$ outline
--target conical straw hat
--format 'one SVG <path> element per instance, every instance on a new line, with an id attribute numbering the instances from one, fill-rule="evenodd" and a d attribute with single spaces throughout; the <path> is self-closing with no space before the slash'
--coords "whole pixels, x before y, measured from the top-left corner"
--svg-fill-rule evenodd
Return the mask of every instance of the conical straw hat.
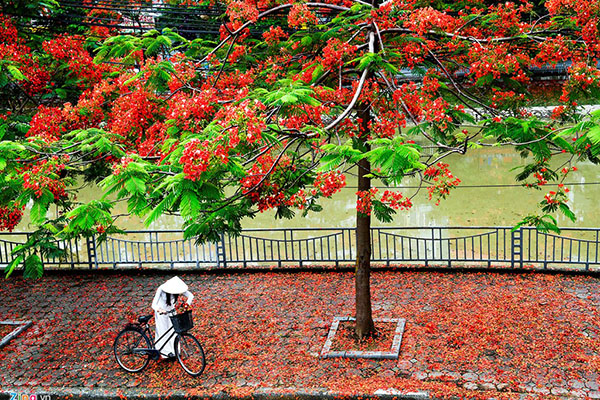
<path id="1" fill-rule="evenodd" d="M 177 276 L 175 276 L 164 283 L 161 287 L 164 292 L 172 294 L 182 294 L 188 290 L 188 286 Z"/>

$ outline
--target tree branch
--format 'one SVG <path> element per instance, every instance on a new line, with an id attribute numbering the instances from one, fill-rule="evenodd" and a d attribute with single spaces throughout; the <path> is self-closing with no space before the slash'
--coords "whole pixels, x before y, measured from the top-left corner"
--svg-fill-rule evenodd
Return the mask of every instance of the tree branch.
<path id="1" fill-rule="evenodd" d="M 358 86 L 354 95 L 350 103 L 342 113 L 332 122 L 323 129 L 328 131 L 340 123 L 353 109 L 356 104 L 364 86 L 369 70 L 368 65 L 363 72 L 359 82 Z M 374 52 L 374 46 L 375 36 L 373 32 L 368 35 L 370 36 L 369 45 L 370 52 Z"/>

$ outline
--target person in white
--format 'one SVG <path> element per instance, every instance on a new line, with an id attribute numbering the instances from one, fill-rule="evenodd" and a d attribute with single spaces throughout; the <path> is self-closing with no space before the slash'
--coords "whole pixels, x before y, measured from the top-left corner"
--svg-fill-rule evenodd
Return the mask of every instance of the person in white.
<path id="1" fill-rule="evenodd" d="M 179 277 L 175 276 L 158 287 L 152 303 L 152 307 L 155 312 L 156 336 L 156 341 L 168 330 L 172 327 L 172 323 L 167 313 L 173 310 L 180 294 L 186 297 L 187 304 L 191 305 L 194 297 L 192 293 L 188 291 L 188 287 Z M 161 350 L 161 358 L 167 358 L 174 357 L 174 342 L 175 336 L 172 337 Z M 155 348 L 159 349 L 169 338 L 169 333 L 155 344 Z"/>

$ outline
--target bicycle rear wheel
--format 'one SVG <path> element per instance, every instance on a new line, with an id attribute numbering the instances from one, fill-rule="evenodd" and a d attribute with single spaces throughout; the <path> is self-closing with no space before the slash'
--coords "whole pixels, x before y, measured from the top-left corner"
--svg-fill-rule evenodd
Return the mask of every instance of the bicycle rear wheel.
<path id="1" fill-rule="evenodd" d="M 129 372 L 134 373 L 143 370 L 148 364 L 151 356 L 149 352 L 136 352 L 135 349 L 153 349 L 149 338 L 140 330 L 133 328 L 125 328 L 116 338 L 113 347 L 116 360 L 120 367 Z"/>
<path id="2" fill-rule="evenodd" d="M 205 354 L 198 340 L 192 335 L 188 333 L 184 333 L 177 335 L 174 345 L 177 358 L 179 362 L 185 371 L 192 376 L 197 376 L 201 375 L 205 367 Z"/>

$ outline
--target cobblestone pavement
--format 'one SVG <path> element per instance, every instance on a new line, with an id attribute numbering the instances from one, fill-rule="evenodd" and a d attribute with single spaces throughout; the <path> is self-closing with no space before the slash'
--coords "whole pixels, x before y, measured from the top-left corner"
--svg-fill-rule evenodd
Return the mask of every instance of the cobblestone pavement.
<path id="1" fill-rule="evenodd" d="M 351 315 L 355 305 L 352 273 L 330 273 L 180 274 L 194 294 L 195 333 L 207 352 L 207 367 L 201 378 L 188 377 L 176 362 L 154 361 L 140 374 L 129 374 L 119 369 L 112 354 L 112 343 L 119 330 L 137 315 L 148 314 L 155 289 L 171 275 L 134 273 L 128 274 L 106 274 L 48 275 L 38 282 L 14 278 L 4 281 L 0 289 L 0 320 L 32 320 L 34 325 L 0 350 L 0 386 L 2 391 L 64 393 L 82 390 L 94 393 L 167 395 L 174 392 L 190 395 L 242 396 L 259 393 L 333 393 L 345 395 L 395 394 L 424 392 L 436 397 L 496 399 L 553 398 L 599 399 L 600 343 L 600 281 L 597 277 L 532 274 L 398 272 L 375 272 L 372 277 L 374 317 L 407 319 L 399 360 L 374 360 L 319 359 L 333 317 Z"/>

